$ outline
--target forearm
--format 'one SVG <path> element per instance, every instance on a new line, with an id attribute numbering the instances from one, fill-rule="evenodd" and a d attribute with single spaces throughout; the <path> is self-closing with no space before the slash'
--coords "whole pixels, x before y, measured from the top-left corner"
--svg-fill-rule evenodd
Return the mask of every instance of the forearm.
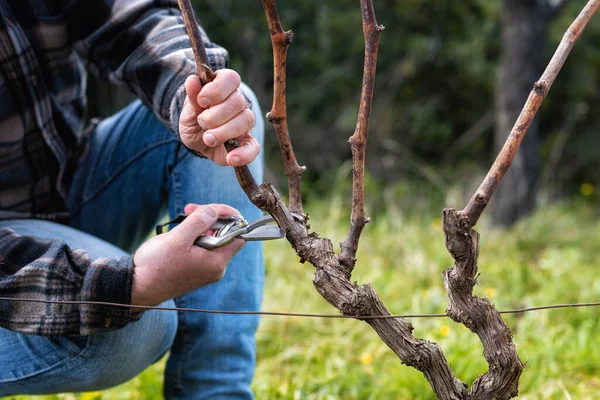
<path id="1" fill-rule="evenodd" d="M 7 228 L 0 228 L 0 294 L 7 297 L 24 298 L 47 301 L 100 301 L 130 304 L 133 275 L 133 268 L 131 257 L 126 257 L 120 260 L 106 259 L 91 260 L 85 251 L 71 249 L 62 240 L 41 241 L 29 236 L 22 236 Z M 24 333 L 53 336 L 90 334 L 122 327 L 131 321 L 130 310 L 86 305 L 63 305 L 16 301 L 0 303 L 0 326 Z"/>

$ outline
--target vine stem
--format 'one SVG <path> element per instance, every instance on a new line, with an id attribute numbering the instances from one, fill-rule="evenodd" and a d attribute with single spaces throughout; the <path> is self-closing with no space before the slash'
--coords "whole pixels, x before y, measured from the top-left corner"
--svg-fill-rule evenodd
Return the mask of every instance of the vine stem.
<path id="1" fill-rule="evenodd" d="M 192 6 L 190 0 L 178 0 L 178 4 L 181 11 L 185 27 L 192 46 L 198 72 L 203 85 L 214 80 L 214 73 L 210 67 L 208 57 L 202 38 L 200 30 L 197 24 L 195 14 Z"/>
<path id="2" fill-rule="evenodd" d="M 281 24 L 275 0 L 262 0 L 269 29 L 273 49 L 274 81 L 274 89 L 272 110 L 266 116 L 268 121 L 272 123 L 276 132 L 288 182 L 289 198 L 289 208 L 292 213 L 303 214 L 303 208 L 301 188 L 301 180 L 306 167 L 298 165 L 291 141 L 287 120 L 286 93 L 286 86 L 287 78 L 286 73 L 287 51 L 293 37 L 292 30 L 284 31 Z"/>
<path id="3" fill-rule="evenodd" d="M 538 111 L 576 42 L 578 41 L 590 20 L 600 6 L 600 0 L 590 0 L 583 9 L 565 33 L 557 49 L 539 80 L 535 83 L 521 112 L 504 145 L 483 181 L 461 213 L 469 219 L 470 226 L 474 227 L 489 202 L 499 183 L 506 173 L 514 160 L 517 151 L 525 135 Z"/>
<path id="4" fill-rule="evenodd" d="M 478 276 L 479 235 L 473 228 L 489 202 L 501 179 L 506 174 L 529 127 L 572 49 L 590 20 L 600 5 L 600 0 L 590 0 L 565 33 L 557 49 L 541 77 L 535 84 L 507 140 L 480 186 L 463 210 L 445 209 L 443 213 L 443 226 L 447 248 L 455 261 L 455 266 L 443 272 L 443 277 L 450 301 L 446 313 L 455 321 L 461 323 L 478 335 L 484 349 L 483 353 L 489 367 L 488 371 L 482 375 L 473 383 L 470 395 L 470 399 L 509 399 L 518 396 L 518 386 L 520 377 L 525 366 L 520 359 L 513 341 L 511 332 L 498 311 L 488 299 L 475 297 L 472 292 Z"/>
<path id="5" fill-rule="evenodd" d="M 364 180 L 366 152 L 376 72 L 380 32 L 385 28 L 377 23 L 372 1 L 361 0 L 361 5 L 363 32 L 365 39 L 365 51 L 362 86 L 358 118 L 354 134 L 350 137 L 349 141 L 352 150 L 353 178 L 351 223 L 347 238 L 341 243 L 342 255 L 350 268 L 353 268 L 356 261 L 355 257 L 358 247 L 360 237 L 364 227 L 369 221 L 365 214 L 364 193 Z"/>

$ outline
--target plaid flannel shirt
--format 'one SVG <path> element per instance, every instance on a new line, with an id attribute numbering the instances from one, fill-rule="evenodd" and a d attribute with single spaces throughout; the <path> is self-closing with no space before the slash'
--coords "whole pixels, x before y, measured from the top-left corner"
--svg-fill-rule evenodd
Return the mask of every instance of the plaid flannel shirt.
<path id="1" fill-rule="evenodd" d="M 0 0 L 0 218 L 45 216 L 50 219 L 64 212 L 70 182 L 84 138 L 82 134 L 85 109 L 86 68 L 108 82 L 126 87 L 149 107 L 160 121 L 176 133 L 185 94 L 183 85 L 185 78 L 196 71 L 193 56 L 176 0 Z M 131 257 L 120 260 L 90 260 L 83 250 L 72 250 L 60 239 L 46 242 L 21 236 L 10 230 L 0 228 L 0 295 L 48 300 L 93 300 L 130 304 L 133 269 Z M 130 310 L 101 307 L 57 305 L 0 301 L 0 326 L 22 332 L 46 335 L 88 334 L 125 326 L 132 318 Z M 225 67 L 229 59 L 226 50 L 210 42 L 203 32 L 211 67 L 217 69 Z"/>

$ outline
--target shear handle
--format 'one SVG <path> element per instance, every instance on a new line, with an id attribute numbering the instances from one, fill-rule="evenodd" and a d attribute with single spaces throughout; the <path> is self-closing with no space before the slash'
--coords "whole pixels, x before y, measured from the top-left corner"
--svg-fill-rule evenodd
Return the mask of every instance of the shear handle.
<path id="1" fill-rule="evenodd" d="M 234 239 L 239 238 L 248 241 L 258 241 L 279 239 L 285 237 L 285 231 L 275 225 L 269 224 L 275 221 L 271 216 L 264 216 L 243 226 L 231 227 L 225 227 L 217 232 L 214 236 L 200 236 L 195 242 L 195 244 L 206 249 L 211 250 L 225 246 L 231 243 Z"/>
<path id="2" fill-rule="evenodd" d="M 240 233 L 236 231 L 232 231 L 224 236 L 202 236 L 197 239 L 194 244 L 200 247 L 204 248 L 208 250 L 213 250 L 218 248 L 223 247 L 233 242 L 240 234 Z"/>

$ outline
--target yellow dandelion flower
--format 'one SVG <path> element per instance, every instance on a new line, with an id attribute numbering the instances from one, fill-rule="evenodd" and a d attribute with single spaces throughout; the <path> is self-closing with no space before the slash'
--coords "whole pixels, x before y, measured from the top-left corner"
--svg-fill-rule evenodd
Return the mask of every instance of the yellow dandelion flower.
<path id="1" fill-rule="evenodd" d="M 495 297 L 496 295 L 496 289 L 494 288 L 488 288 L 485 290 L 485 294 L 488 299 L 491 299 Z"/>
<path id="2" fill-rule="evenodd" d="M 442 325 L 440 329 L 440 334 L 444 337 L 448 336 L 449 335 L 451 330 L 449 326 L 445 325 Z"/>
<path id="3" fill-rule="evenodd" d="M 368 365 L 372 364 L 373 360 L 373 356 L 369 353 L 363 353 L 360 358 L 360 362 L 364 365 Z"/>
<path id="4" fill-rule="evenodd" d="M 595 188 L 593 184 L 589 183 L 582 183 L 580 187 L 580 193 L 584 196 L 589 196 L 593 194 L 595 190 Z"/>
<path id="5" fill-rule="evenodd" d="M 79 398 L 82 400 L 95 400 L 100 398 L 101 396 L 101 392 L 86 392 L 82 394 L 81 394 Z"/>
<path id="6" fill-rule="evenodd" d="M 288 382 L 283 382 L 279 387 L 279 393 L 283 395 L 287 394 L 288 390 Z"/>

